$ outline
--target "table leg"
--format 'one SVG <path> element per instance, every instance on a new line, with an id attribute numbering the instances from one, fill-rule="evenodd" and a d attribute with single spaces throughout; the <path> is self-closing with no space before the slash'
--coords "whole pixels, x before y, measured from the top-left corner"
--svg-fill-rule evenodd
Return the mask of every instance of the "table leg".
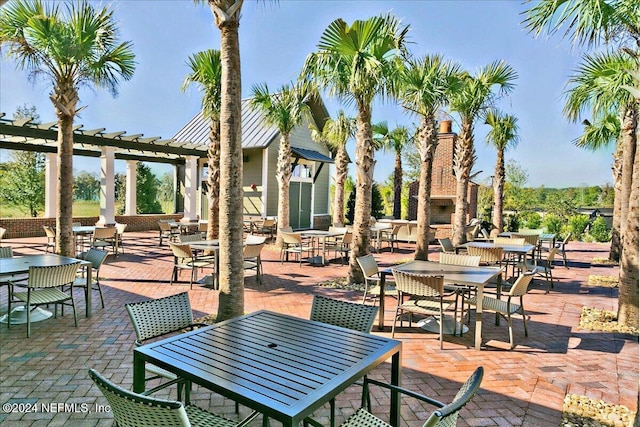
<path id="1" fill-rule="evenodd" d="M 92 280 L 91 278 L 93 265 L 87 265 L 86 272 L 87 285 L 86 304 L 86 314 L 85 312 L 86 317 L 91 317 L 92 313 Z"/>
<path id="2" fill-rule="evenodd" d="M 379 310 L 378 317 L 379 315 L 378 330 L 384 330 L 384 322 L 385 300 L 385 295 L 386 279 L 387 271 L 380 271 L 380 281 Z M 366 283 L 366 277 L 365 280 Z"/>
<path id="3" fill-rule="evenodd" d="M 398 392 L 392 390 L 391 395 L 390 424 L 394 427 L 400 426 L 400 398 Z M 398 386 L 401 386 L 401 351 L 399 351 L 392 356 L 392 367 L 391 384 Z"/>
<path id="4" fill-rule="evenodd" d="M 142 393 L 145 388 L 145 361 L 140 357 L 138 353 L 134 351 L 133 372 L 133 393 Z"/>
<path id="5" fill-rule="evenodd" d="M 482 310 L 484 289 L 484 285 L 480 285 L 477 289 L 477 297 L 476 314 L 475 337 L 475 349 L 480 351 L 482 342 Z"/>

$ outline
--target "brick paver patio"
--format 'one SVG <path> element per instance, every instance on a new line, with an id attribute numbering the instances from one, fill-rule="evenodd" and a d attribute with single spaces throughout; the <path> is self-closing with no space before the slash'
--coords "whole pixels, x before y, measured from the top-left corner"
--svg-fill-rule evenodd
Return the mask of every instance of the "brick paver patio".
<path id="1" fill-rule="evenodd" d="M 461 384 L 479 364 L 485 367 L 485 375 L 480 392 L 461 413 L 460 426 L 559 426 L 564 396 L 569 393 L 582 395 L 635 409 L 638 389 L 638 338 L 625 335 L 582 330 L 577 327 L 583 305 L 615 311 L 617 304 L 617 289 L 587 285 L 588 275 L 617 276 L 618 267 L 590 265 L 591 258 L 607 256 L 608 245 L 572 242 L 568 244 L 569 269 L 557 264 L 552 273 L 558 281 L 550 294 L 545 294 L 545 284 L 537 279 L 524 300 L 528 315 L 529 337 L 524 336 L 521 319 L 514 320 L 517 349 L 509 351 L 489 346 L 478 352 L 473 347 L 473 328 L 462 337 L 445 336 L 444 350 L 440 350 L 437 335 L 415 328 L 400 329 L 395 338 L 403 341 L 403 385 L 449 403 Z M 87 370 L 93 367 L 115 382 L 130 389 L 132 382 L 132 352 L 135 335 L 124 308 L 124 303 L 170 295 L 190 288 L 186 283 L 169 285 L 172 263 L 169 247 L 158 247 L 157 232 L 125 233 L 125 253 L 116 258 L 109 256 L 101 271 L 106 308 L 102 309 L 96 294 L 92 318 L 84 317 L 84 298 L 80 290 L 76 295 L 79 325 L 75 329 L 71 314 L 67 309 L 65 316 L 32 324 L 32 337 L 26 339 L 26 325 L 0 326 L 0 403 L 23 403 L 39 412 L 0 413 L 0 424 L 10 426 L 93 426 L 112 425 L 111 414 L 100 410 L 106 402 L 88 377 Z M 276 248 L 268 247 L 263 250 L 264 282 L 260 287 L 253 277 L 246 277 L 245 308 L 247 313 L 262 308 L 308 318 L 312 296 L 317 294 L 357 301 L 361 298 L 360 292 L 317 286 L 322 280 L 346 276 L 347 267 L 334 262 L 324 267 L 298 266 L 297 261 L 280 264 Z M 233 402 L 196 386 L 192 399 L 197 405 L 236 419 Z M 218 292 L 195 285 L 189 293 L 195 317 L 217 312 Z M 359 406 L 360 389 L 354 385 L 336 399 L 339 423 Z M 13 246 L 16 254 L 38 253 L 44 250 L 44 238 L 3 240 L 3 244 Z M 483 324 L 483 340 L 509 341 L 505 321 L 498 327 L 493 324 L 492 314 L 486 312 Z M 431 409 L 412 404 L 401 407 L 405 425 L 420 426 Z M 412 256 L 410 245 L 401 245 L 401 251 L 392 254 L 386 249 L 375 255 L 382 267 Z M 389 336 L 395 300 L 389 298 L 386 303 L 387 330 L 372 333 Z M 389 367 L 386 363 L 372 372 L 371 377 L 388 379 Z M 6 287 L 0 287 L 0 314 L 6 311 Z M 318 420 L 328 425 L 328 408 L 316 412 Z M 374 407 L 383 414 L 388 400 L 380 399 Z M 158 394 L 175 397 L 175 387 Z M 431 259 L 437 259 L 437 247 L 433 245 Z M 241 416 L 249 412 L 243 407 Z"/>

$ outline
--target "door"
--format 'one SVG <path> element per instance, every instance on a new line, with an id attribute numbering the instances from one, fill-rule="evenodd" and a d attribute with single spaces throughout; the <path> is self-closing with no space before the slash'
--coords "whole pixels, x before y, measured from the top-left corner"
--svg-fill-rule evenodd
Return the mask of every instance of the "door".
<path id="1" fill-rule="evenodd" d="M 312 187 L 312 183 L 291 181 L 290 186 L 290 223 L 292 228 L 297 229 L 307 229 L 311 227 L 311 207 Z"/>

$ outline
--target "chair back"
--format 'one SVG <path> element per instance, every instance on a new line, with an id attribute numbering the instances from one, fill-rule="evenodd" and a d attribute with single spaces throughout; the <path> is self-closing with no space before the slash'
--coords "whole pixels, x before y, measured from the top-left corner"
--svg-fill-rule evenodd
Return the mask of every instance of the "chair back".
<path id="1" fill-rule="evenodd" d="M 353 237 L 353 232 L 351 231 L 345 231 L 345 232 L 342 238 L 342 242 L 343 246 L 349 245 L 352 243 Z"/>
<path id="2" fill-rule="evenodd" d="M 287 232 L 283 232 L 282 235 L 283 242 L 288 245 L 297 245 L 301 244 L 302 240 L 301 235 L 300 233 Z"/>
<path id="3" fill-rule="evenodd" d="M 198 225 L 198 231 L 202 233 L 207 233 L 208 229 L 208 223 L 206 223 L 200 222 Z"/>
<path id="4" fill-rule="evenodd" d="M 439 261 L 440 264 L 444 264 L 464 266 L 470 266 L 475 267 L 480 266 L 481 256 L 475 256 L 464 254 L 456 254 L 445 252 L 440 254 Z"/>
<path id="5" fill-rule="evenodd" d="M 259 257 L 261 253 L 261 251 L 264 245 L 264 243 L 260 243 L 262 244 L 245 244 L 243 248 L 243 258 L 246 259 L 253 259 Z"/>
<path id="6" fill-rule="evenodd" d="M 290 226 L 286 226 L 288 227 L 281 227 L 278 229 L 282 232 L 286 232 L 290 233 L 293 232 L 293 228 Z"/>
<path id="7" fill-rule="evenodd" d="M 272 218 L 266 217 L 262 222 L 262 228 L 271 228 L 275 227 L 277 220 L 276 218 Z"/>
<path id="8" fill-rule="evenodd" d="M 0 258 L 9 258 L 13 257 L 12 247 L 11 246 L 7 246 L 5 247 L 0 247 Z"/>
<path id="9" fill-rule="evenodd" d="M 455 248 L 452 243 L 450 238 L 441 238 L 443 239 L 439 239 L 439 241 L 441 248 L 443 252 L 455 252 Z"/>
<path id="10" fill-rule="evenodd" d="M 493 239 L 493 243 L 497 245 L 505 245 L 512 246 L 510 245 L 522 246 L 526 244 L 526 242 L 524 238 L 520 238 L 500 237 L 496 237 Z"/>
<path id="11" fill-rule="evenodd" d="M 82 223 L 80 222 L 72 222 L 72 226 L 75 227 L 81 227 L 82 225 Z"/>
<path id="12" fill-rule="evenodd" d="M 189 297 L 187 291 L 171 296 L 134 303 L 125 304 L 125 306 L 133 325 L 136 333 L 136 343 L 141 344 L 147 340 L 184 329 L 193 324 L 193 316 L 190 304 Z"/>
<path id="13" fill-rule="evenodd" d="M 43 228 L 45 232 L 46 237 L 50 238 L 54 238 L 56 237 L 56 233 L 55 232 L 51 226 L 43 225 Z"/>
<path id="14" fill-rule="evenodd" d="M 481 257 L 480 262 L 483 264 L 499 264 L 503 261 L 504 251 L 502 247 L 494 247 L 488 248 L 472 246 L 468 246 L 467 249 L 469 255 Z"/>
<path id="15" fill-rule="evenodd" d="M 396 289 L 400 292 L 410 295 L 428 297 L 441 297 L 444 290 L 444 276 L 428 275 L 416 273 L 403 272 L 392 268 L 392 272 L 396 283 Z"/>
<path id="16" fill-rule="evenodd" d="M 116 228 L 116 232 L 118 235 L 122 235 L 126 229 L 128 225 L 129 224 L 126 224 L 116 223 L 115 228 Z"/>
<path id="17" fill-rule="evenodd" d="M 559 248 L 555 247 L 551 249 L 548 255 L 546 260 L 547 266 L 549 266 L 550 267 L 554 260 L 556 253 L 557 255 L 558 249 Z"/>
<path id="18" fill-rule="evenodd" d="M 480 387 L 484 373 L 483 366 L 478 367 L 461 387 L 451 403 L 433 412 L 422 427 L 449 427 L 456 426 L 459 412 L 473 397 Z"/>
<path id="19" fill-rule="evenodd" d="M 75 280 L 77 271 L 80 266 L 80 262 L 74 262 L 74 263 L 56 266 L 38 267 L 30 267 L 29 270 L 27 286 L 31 288 L 54 288 L 73 283 Z"/>
<path id="20" fill-rule="evenodd" d="M 124 427 L 161 425 L 167 427 L 187 427 L 191 425 L 185 409 L 181 402 L 154 398 L 134 393 L 117 386 L 102 376 L 93 369 L 89 369 L 89 376 L 100 390 L 109 403 L 114 419 L 118 426 Z"/>
<path id="21" fill-rule="evenodd" d="M 570 240 L 572 236 L 572 234 L 570 231 L 564 239 L 563 238 L 562 245 L 566 245 Z M 1 235 L 0 237 L 1 239 Z"/>
<path id="22" fill-rule="evenodd" d="M 518 297 L 523 295 L 527 293 L 528 287 L 534 276 L 538 272 L 536 267 L 534 270 L 521 274 L 511 287 L 509 291 L 509 296 L 514 297 Z"/>
<path id="23" fill-rule="evenodd" d="M 261 244 L 266 242 L 266 236 L 257 236 L 252 234 L 248 234 L 245 239 L 245 244 L 248 245 L 252 245 Z"/>
<path id="24" fill-rule="evenodd" d="M 98 270 L 99 270 L 101 266 L 106 259 L 109 254 L 105 251 L 99 250 L 94 248 L 90 248 L 87 252 L 84 253 L 83 259 L 92 263 L 92 268 Z"/>
<path id="25" fill-rule="evenodd" d="M 1 227 L 0 228 L 0 240 L 4 237 L 4 233 L 5 234 L 7 230 L 5 228 Z"/>
<path id="26" fill-rule="evenodd" d="M 115 237 L 117 230 L 115 227 L 102 228 L 96 227 L 94 231 L 93 236 L 94 240 L 112 239 Z"/>
<path id="27" fill-rule="evenodd" d="M 169 241 L 169 245 L 171 249 L 174 256 L 174 257 L 179 258 L 192 258 L 193 254 L 189 245 L 187 244 L 177 244 L 170 242 Z"/>
<path id="28" fill-rule="evenodd" d="M 374 323 L 378 310 L 378 306 L 368 305 L 338 300 L 321 296 L 314 295 L 310 316 L 310 320 L 318 321 L 337 326 L 366 333 L 370 332 Z"/>
<path id="29" fill-rule="evenodd" d="M 370 254 L 357 258 L 358 264 L 363 272 L 365 279 L 370 277 L 379 275 L 379 270 L 377 262 L 372 254 Z"/>
<path id="30" fill-rule="evenodd" d="M 178 237 L 180 243 L 191 242 L 195 242 L 204 240 L 205 236 L 200 232 L 196 232 L 198 233 L 190 234 L 180 234 Z"/>
<path id="31" fill-rule="evenodd" d="M 524 240 L 526 244 L 530 244 L 536 246 L 538 242 L 539 238 L 539 234 L 523 234 L 513 233 L 515 234 L 511 234 L 511 239 L 524 239 Z"/>
<path id="32" fill-rule="evenodd" d="M 169 223 L 167 221 L 161 220 L 157 222 L 161 231 L 171 231 L 171 227 Z"/>

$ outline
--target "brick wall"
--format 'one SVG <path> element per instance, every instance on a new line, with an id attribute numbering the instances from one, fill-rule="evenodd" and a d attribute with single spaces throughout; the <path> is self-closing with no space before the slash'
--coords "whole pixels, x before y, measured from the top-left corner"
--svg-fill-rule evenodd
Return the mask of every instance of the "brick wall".
<path id="1" fill-rule="evenodd" d="M 0 220 L 0 227 L 7 229 L 4 238 L 33 237 L 44 236 L 43 225 L 55 226 L 56 222 L 55 218 L 5 218 Z M 158 230 L 158 220 L 164 219 L 180 220 L 183 214 L 173 214 L 169 215 L 159 214 L 149 214 L 147 215 L 124 216 L 116 215 L 115 220 L 119 223 L 127 224 L 127 231 L 135 231 Z M 93 226 L 99 219 L 99 217 L 82 217 L 73 219 L 74 222 L 79 222 L 84 226 Z"/>

